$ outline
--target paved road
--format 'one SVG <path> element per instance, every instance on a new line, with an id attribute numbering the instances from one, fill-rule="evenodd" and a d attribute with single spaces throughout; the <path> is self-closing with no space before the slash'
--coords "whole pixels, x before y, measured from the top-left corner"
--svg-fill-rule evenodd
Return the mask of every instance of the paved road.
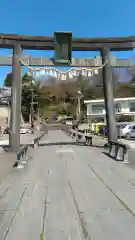
<path id="1" fill-rule="evenodd" d="M 32 239 L 35 240 L 39 239 L 50 240 L 98 240 L 102 239 L 107 240 L 134 240 L 135 236 L 135 188 L 134 184 L 135 174 L 134 170 L 126 165 L 113 161 L 103 154 L 101 149 L 91 148 L 84 146 L 70 145 L 54 145 L 54 142 L 58 143 L 61 142 L 70 143 L 71 139 L 62 132 L 57 131 L 49 131 L 42 141 L 48 141 L 51 145 L 29 150 L 28 162 L 24 169 L 14 169 L 7 177 L 0 186 L 0 240 L 28 240 Z"/>

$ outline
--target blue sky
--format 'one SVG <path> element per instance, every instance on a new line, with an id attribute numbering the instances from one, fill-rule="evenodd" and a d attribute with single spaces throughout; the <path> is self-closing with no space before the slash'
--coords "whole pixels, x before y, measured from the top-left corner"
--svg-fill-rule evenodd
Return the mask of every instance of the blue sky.
<path id="1" fill-rule="evenodd" d="M 30 35 L 40 35 L 49 36 L 53 35 L 53 31 L 72 31 L 74 37 L 102 37 L 113 36 L 111 37 L 120 36 L 131 36 L 135 35 L 135 21 L 134 14 L 135 4 L 135 0 L 99 0 L 95 1 L 85 0 L 81 1 L 77 0 L 70 0 L 66 1 L 62 0 L 51 0 L 53 1 L 43 0 L 38 1 L 30 0 L 25 0 L 21 1 L 15 0 L 14 1 L 8 0 L 1 0 L 0 7 L 0 14 L 1 18 L 0 29 L 1 33 L 10 33 Z M 31 54 L 34 56 L 43 56 L 47 57 L 52 56 L 53 52 L 41 51 L 24 51 L 24 54 Z M 100 53 L 84 52 L 77 52 L 73 53 L 73 57 L 92 57 Z M 11 71 L 11 68 L 5 67 L 0 67 L 0 85 L 2 85 L 7 72 Z M 118 53 L 112 52 L 112 55 L 115 55 L 120 58 L 125 58 L 133 56 L 135 60 L 135 52 L 124 52 Z M 11 55 L 13 51 L 9 50 L 4 50 L 0 49 L 0 55 Z"/>

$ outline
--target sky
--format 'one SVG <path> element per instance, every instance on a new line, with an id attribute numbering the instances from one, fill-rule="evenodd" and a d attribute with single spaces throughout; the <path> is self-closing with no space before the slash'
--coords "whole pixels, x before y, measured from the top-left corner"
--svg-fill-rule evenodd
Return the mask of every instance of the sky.
<path id="1" fill-rule="evenodd" d="M 87 0 L 70 0 L 66 1 L 62 0 L 51 0 L 53 1 L 45 0 L 25 0 L 21 1 L 15 0 L 1 0 L 0 7 L 0 14 L 1 18 L 0 25 L 0 29 L 1 33 L 42 36 L 53 36 L 54 31 L 71 31 L 74 37 L 107 37 L 130 36 L 135 36 L 135 19 L 134 14 L 135 4 L 135 0 L 99 0 L 95 1 Z M 23 54 L 30 54 L 34 56 L 52 57 L 54 52 L 47 51 L 24 51 Z M 130 52 L 111 52 L 111 55 L 115 56 L 119 58 L 130 58 L 135 60 L 135 51 Z M 73 57 L 94 57 L 100 53 L 98 52 L 73 52 Z M 2 86 L 4 80 L 7 73 L 11 71 L 11 68 L 7 67 L 0 67 L 0 86 Z M 2 56 L 6 55 L 7 56 L 12 54 L 12 50 L 8 50 L 0 49 L 0 55 Z"/>

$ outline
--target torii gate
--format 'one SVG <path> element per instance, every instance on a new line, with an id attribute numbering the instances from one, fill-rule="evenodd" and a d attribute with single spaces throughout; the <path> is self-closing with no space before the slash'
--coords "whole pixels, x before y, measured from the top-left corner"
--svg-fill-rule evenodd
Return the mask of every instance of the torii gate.
<path id="1" fill-rule="evenodd" d="M 108 136 L 109 140 L 116 141 L 117 139 L 117 134 L 115 114 L 114 100 L 113 87 L 112 75 L 110 59 L 110 50 L 116 51 L 131 50 L 135 47 L 135 37 L 108 38 L 72 38 L 71 36 L 71 41 L 72 45 L 68 45 L 67 52 L 66 51 L 68 57 L 67 59 L 71 58 L 71 54 L 69 54 L 69 47 L 73 51 L 100 51 L 102 59 L 102 64 L 104 65 L 103 70 L 103 76 L 104 94 L 105 102 L 106 114 L 108 129 Z M 13 76 L 12 87 L 12 102 L 11 127 L 10 144 L 13 151 L 17 152 L 20 147 L 20 126 L 21 104 L 21 64 L 20 60 L 22 55 L 22 49 L 43 50 L 55 50 L 55 37 L 50 37 L 24 36 L 16 35 L 0 34 L 0 48 L 13 48 L 12 69 Z M 61 58 L 61 56 L 57 53 L 57 57 Z M 58 48 L 56 46 L 57 50 L 58 52 Z M 67 63 L 67 61 L 64 62 Z"/>

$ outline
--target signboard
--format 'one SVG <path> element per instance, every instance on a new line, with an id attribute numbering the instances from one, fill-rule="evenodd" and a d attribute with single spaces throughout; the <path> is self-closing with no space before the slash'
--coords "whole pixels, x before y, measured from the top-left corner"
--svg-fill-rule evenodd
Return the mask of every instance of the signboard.
<path id="1" fill-rule="evenodd" d="M 72 33 L 70 32 L 54 32 L 55 49 L 55 54 L 54 61 L 56 65 L 67 65 L 71 64 L 72 60 Z"/>

